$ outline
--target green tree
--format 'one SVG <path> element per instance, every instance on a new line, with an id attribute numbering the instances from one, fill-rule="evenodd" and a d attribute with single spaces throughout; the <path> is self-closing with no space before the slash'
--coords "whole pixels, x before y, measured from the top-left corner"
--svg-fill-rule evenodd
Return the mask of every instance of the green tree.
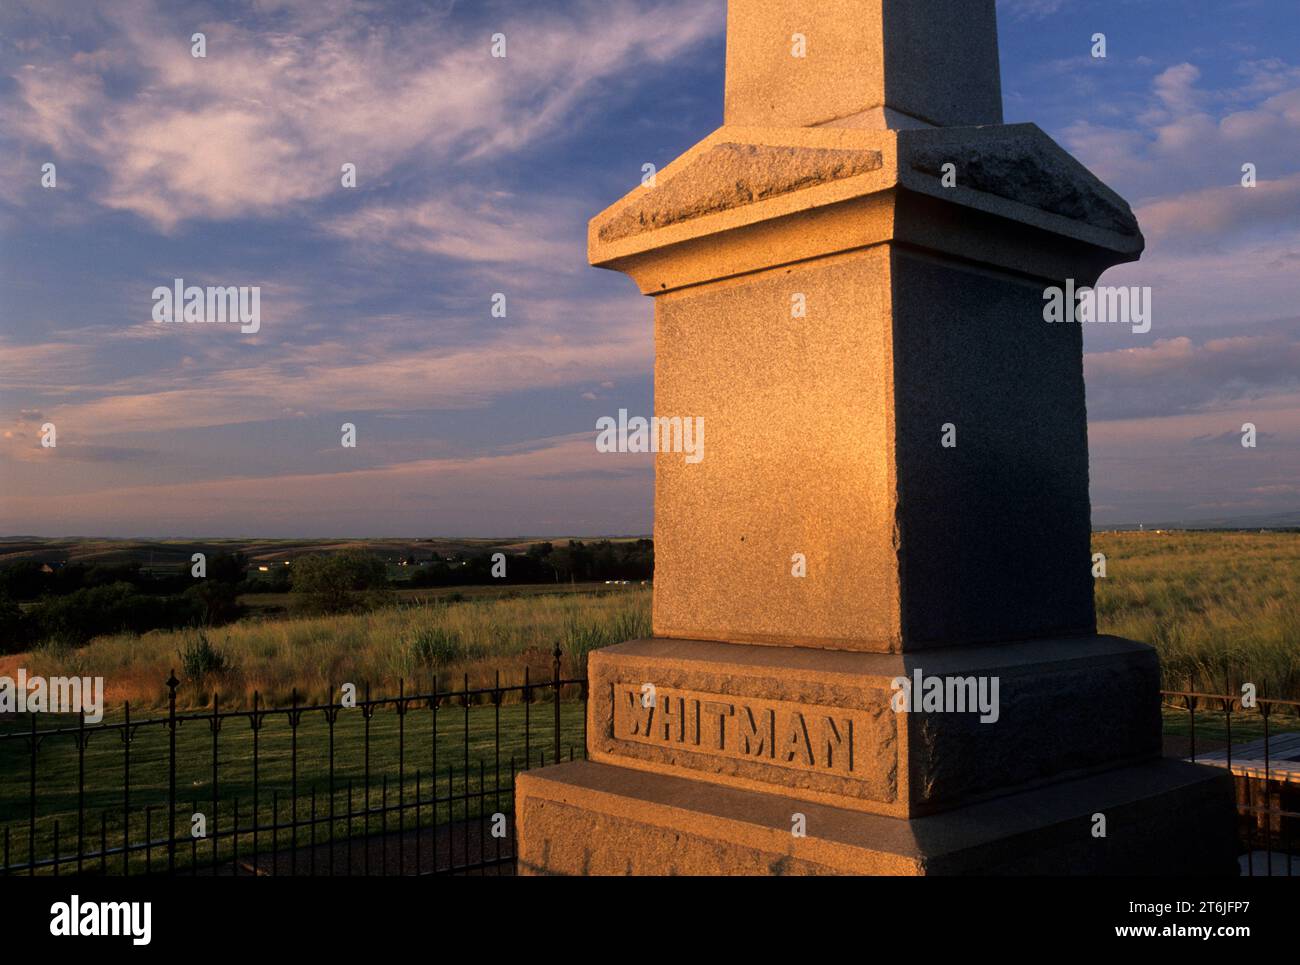
<path id="1" fill-rule="evenodd" d="M 386 586 L 386 569 L 382 559 L 355 549 L 333 554 L 312 554 L 295 559 L 292 569 L 292 591 L 298 598 L 299 606 L 313 611 L 332 613 L 358 609 L 366 603 L 368 597 Z"/>
<path id="2" fill-rule="evenodd" d="M 244 580 L 248 567 L 248 560 L 245 554 L 237 551 L 232 553 L 223 551 L 212 555 L 207 561 L 207 578 L 215 582 L 229 584 L 237 584 Z"/>
<path id="3" fill-rule="evenodd" d="M 27 600 L 36 599 L 54 582 L 52 576 L 43 572 L 41 562 L 36 560 L 21 560 L 0 569 L 0 593 L 13 600 Z"/>
<path id="4" fill-rule="evenodd" d="M 7 597 L 0 595 L 0 654 L 15 653 L 25 649 L 29 629 L 19 606 Z"/>
<path id="5" fill-rule="evenodd" d="M 235 621 L 242 613 L 242 608 L 237 601 L 237 587 L 232 583 L 215 581 L 208 578 L 188 588 L 183 595 L 194 607 L 197 618 L 202 624 L 215 626 Z"/>

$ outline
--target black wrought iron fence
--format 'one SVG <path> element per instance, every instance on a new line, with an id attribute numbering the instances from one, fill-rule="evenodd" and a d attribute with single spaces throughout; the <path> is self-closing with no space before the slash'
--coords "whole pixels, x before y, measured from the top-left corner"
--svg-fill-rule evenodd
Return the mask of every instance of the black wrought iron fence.
<path id="1" fill-rule="evenodd" d="M 89 725 L 82 713 L 41 727 L 43 713 L 0 722 L 0 876 L 48 874 L 333 875 L 514 873 L 513 779 L 519 770 L 585 754 L 587 682 L 585 677 L 564 678 L 557 648 L 548 679 L 535 680 L 526 668 L 521 682 L 503 684 L 499 672 L 490 686 L 443 688 L 435 676 L 426 691 L 373 696 L 365 684 L 352 700 L 338 690 L 332 704 L 303 703 L 292 693 L 288 706 L 265 707 L 256 693 L 250 707 L 229 709 L 213 694 L 208 710 L 178 711 L 180 680 L 167 679 L 167 715 L 138 718 L 126 704 L 117 715 Z M 1300 863 L 1300 701 L 1260 697 L 1247 707 L 1241 695 L 1164 690 L 1166 753 L 1226 769 L 1234 775 L 1246 874 L 1295 874 Z"/>
<path id="2" fill-rule="evenodd" d="M 471 687 L 467 675 L 458 689 L 444 689 L 435 676 L 428 691 L 373 696 L 365 684 L 351 701 L 340 689 L 333 704 L 302 704 L 295 691 L 286 707 L 265 707 L 256 693 L 250 707 L 225 710 L 215 694 L 208 710 L 177 710 L 181 681 L 168 677 L 168 714 L 140 719 L 125 704 L 119 715 L 88 725 L 83 712 L 42 727 L 35 713 L 0 728 L 0 875 L 68 874 L 421 874 L 512 873 L 514 864 L 513 789 L 516 771 L 584 754 L 586 679 L 562 677 L 559 648 L 555 649 L 550 679 L 535 680 L 526 668 L 521 682 Z"/>
<path id="3" fill-rule="evenodd" d="M 1300 701 L 1190 690 L 1161 691 L 1166 709 L 1178 713 L 1165 715 L 1165 752 L 1204 765 L 1223 767 L 1233 775 L 1243 857 L 1243 874 L 1296 876 L 1300 871 Z M 1187 716 L 1179 725 L 1183 710 Z"/>

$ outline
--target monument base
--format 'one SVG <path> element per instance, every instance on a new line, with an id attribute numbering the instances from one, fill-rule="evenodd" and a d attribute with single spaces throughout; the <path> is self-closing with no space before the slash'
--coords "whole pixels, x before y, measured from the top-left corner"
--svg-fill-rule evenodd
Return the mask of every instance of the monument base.
<path id="1" fill-rule="evenodd" d="M 655 638 L 631 641 L 594 651 L 589 657 L 588 758 L 598 762 L 755 791 L 789 795 L 804 801 L 906 819 L 949 810 L 1045 784 L 1160 758 L 1161 747 L 1159 665 L 1153 648 L 1115 636 L 1085 636 L 927 650 L 917 654 L 866 653 Z M 925 681 L 945 689 L 931 705 Z M 900 678 L 912 685 L 901 709 Z M 979 712 L 979 696 L 989 697 L 990 715 Z"/>
<path id="2" fill-rule="evenodd" d="M 876 875 L 1128 874 L 1237 875 L 1236 846 L 1231 779 L 1220 770 L 1163 759 L 1042 787 L 933 815 L 908 819 L 871 814 L 686 778 L 585 761 L 567 763 L 518 775 L 515 801 L 519 874 L 644 875 L 716 875 L 851 874 Z M 1094 836 L 1097 814 L 1105 817 L 1105 837 Z M 798 815 L 802 815 L 805 837 L 791 833 Z"/>

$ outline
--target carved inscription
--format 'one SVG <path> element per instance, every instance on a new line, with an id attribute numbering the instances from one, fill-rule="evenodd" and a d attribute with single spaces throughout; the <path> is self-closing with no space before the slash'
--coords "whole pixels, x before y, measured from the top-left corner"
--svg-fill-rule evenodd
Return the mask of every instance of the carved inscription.
<path id="1" fill-rule="evenodd" d="M 647 700 L 639 684 L 615 683 L 613 738 L 678 750 L 743 759 L 795 769 L 854 776 L 855 742 L 868 732 L 862 712 L 848 709 L 657 688 L 652 702 Z"/>

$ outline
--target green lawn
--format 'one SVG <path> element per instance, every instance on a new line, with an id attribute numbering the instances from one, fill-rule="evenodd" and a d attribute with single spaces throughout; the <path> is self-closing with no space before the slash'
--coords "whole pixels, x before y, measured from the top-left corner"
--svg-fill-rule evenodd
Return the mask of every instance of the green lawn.
<path id="1" fill-rule="evenodd" d="M 530 757 L 534 766 L 554 760 L 554 707 L 549 689 L 538 689 L 534 704 L 473 705 L 443 704 L 435 715 L 426 703 L 410 706 L 402 718 L 391 705 L 376 707 L 368 725 L 361 710 L 340 710 L 334 728 L 334 799 L 336 816 L 347 813 L 350 786 L 353 813 L 372 809 L 368 832 L 398 829 L 399 815 L 381 808 L 407 804 L 401 825 L 409 830 L 417 823 L 416 792 L 419 785 L 418 823 L 444 822 L 480 816 L 480 790 L 485 814 L 511 811 L 510 772 Z M 92 733 L 80 763 L 75 734 L 43 737 L 37 759 L 36 853 L 43 859 L 54 855 L 56 821 L 60 856 L 77 853 L 78 772 L 84 765 L 85 851 L 99 851 L 102 832 L 111 851 L 123 847 L 124 749 L 119 730 Z M 177 728 L 177 834 L 188 839 L 191 816 L 200 811 L 222 836 L 229 833 L 237 810 L 240 829 L 252 826 L 254 791 L 254 734 L 248 714 L 223 720 L 216 741 L 218 804 L 213 806 L 213 735 L 207 720 L 187 720 Z M 323 710 L 304 711 L 298 726 L 296 768 L 292 731 L 285 713 L 266 714 L 257 735 L 257 824 L 289 823 L 296 794 L 298 821 L 309 821 L 315 791 L 316 843 L 329 839 L 330 729 Z M 136 729 L 130 745 L 130 842 L 134 845 L 167 839 L 169 735 L 166 725 L 154 724 Z M 30 758 L 28 738 L 0 738 L 0 837 L 8 830 L 9 864 L 25 862 L 29 851 Z M 561 756 L 582 756 L 584 743 L 581 701 L 561 700 Z M 108 856 L 105 869 L 114 874 L 166 868 L 166 846 Z M 213 862 L 213 840 L 180 846 L 176 859 L 181 867 Z M 40 720 L 40 728 L 76 727 L 76 721 L 51 717 Z M 217 843 L 217 861 L 231 858 L 232 839 L 223 836 Z M 278 846 L 269 830 L 258 835 L 257 848 L 263 853 Z M 239 854 L 247 858 L 254 845 L 251 833 L 239 835 Z M 349 835 L 348 822 L 341 817 L 331 826 L 336 841 Z M 367 821 L 357 816 L 349 832 L 355 837 L 367 833 Z M 23 726 L 12 721 L 0 726 L 0 734 L 23 733 Z M 278 849 L 290 847 L 288 829 L 279 832 Z M 311 842 L 309 828 L 298 831 L 298 846 Z M 97 857 L 85 869 L 96 873 L 101 866 Z M 75 863 L 64 863 L 61 873 L 76 871 Z M 121 715 L 105 723 L 122 723 Z"/>
<path id="2" fill-rule="evenodd" d="M 1182 698 L 1167 698 L 1162 710 L 1162 724 L 1167 746 L 1171 746 L 1170 738 L 1190 739 L 1194 728 L 1197 751 L 1220 749 L 1227 745 L 1230 737 L 1234 746 L 1261 739 L 1267 735 L 1271 739 L 1281 734 L 1300 730 L 1300 714 L 1288 708 L 1276 708 L 1266 722 L 1264 716 L 1256 710 L 1244 709 L 1234 704 L 1231 715 L 1225 715 L 1222 701 L 1201 699 L 1197 703 L 1194 716 L 1189 712 Z"/>

